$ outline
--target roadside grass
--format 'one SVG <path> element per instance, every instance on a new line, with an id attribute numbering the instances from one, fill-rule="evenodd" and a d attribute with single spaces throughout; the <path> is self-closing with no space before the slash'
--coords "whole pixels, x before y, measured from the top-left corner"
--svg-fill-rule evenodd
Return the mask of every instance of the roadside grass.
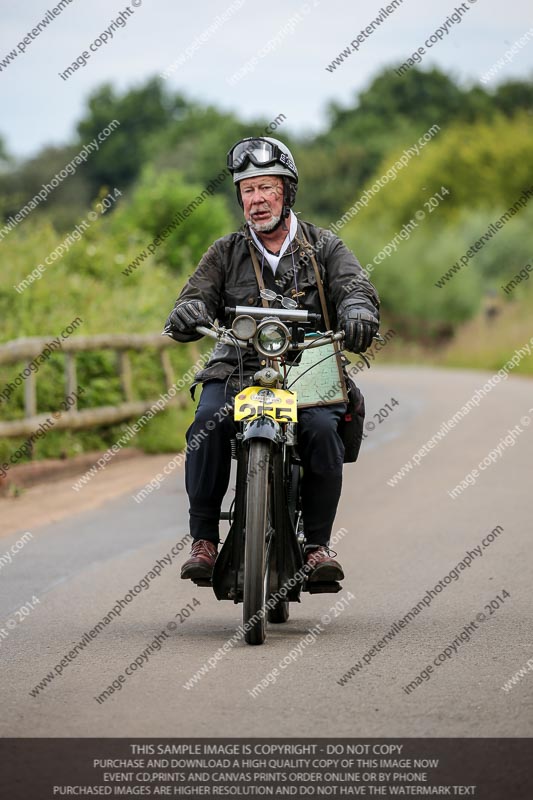
<path id="1" fill-rule="evenodd" d="M 462 325 L 453 339 L 442 345 L 428 345 L 396 339 L 391 340 L 387 345 L 376 357 L 375 364 L 421 365 L 451 368 L 497 371 L 506 363 L 516 350 L 529 343 L 533 335 L 533 288 L 522 292 L 521 296 L 509 300 L 498 297 L 486 304 L 484 309 L 472 320 Z M 513 375 L 533 376 L 533 357 L 525 356 L 513 371 Z M 487 314 L 488 306 L 497 310 L 494 315 Z"/>

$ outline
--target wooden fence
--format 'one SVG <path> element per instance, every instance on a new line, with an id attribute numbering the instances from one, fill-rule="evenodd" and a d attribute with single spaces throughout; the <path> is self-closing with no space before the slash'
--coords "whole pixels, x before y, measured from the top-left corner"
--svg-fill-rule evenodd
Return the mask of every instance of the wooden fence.
<path id="1" fill-rule="evenodd" d="M 77 381 L 76 354 L 80 352 L 100 350 L 114 350 L 117 354 L 117 368 L 125 401 L 117 406 L 102 406 L 78 411 L 75 398 L 69 411 L 62 411 L 53 424 L 55 429 L 79 429 L 119 422 L 145 413 L 160 398 L 138 401 L 133 400 L 133 383 L 129 351 L 140 351 L 151 348 L 158 352 L 164 374 L 167 393 L 176 382 L 167 347 L 177 344 L 168 337 L 157 334 L 104 334 L 100 335 L 71 337 L 62 341 L 60 350 L 65 356 L 65 398 L 73 398 L 78 387 Z M 38 414 L 36 388 L 38 372 L 30 371 L 28 376 L 24 378 L 24 419 L 4 422 L 0 422 L 0 437 L 13 437 L 31 434 L 55 412 Z M 40 355 L 51 340 L 39 336 L 14 340 L 0 346 L 0 365 L 24 362 L 27 369 L 34 358 Z M 172 397 L 168 402 L 183 408 L 186 402 L 185 395 Z M 200 356 L 197 347 L 193 345 L 194 358 Z"/>

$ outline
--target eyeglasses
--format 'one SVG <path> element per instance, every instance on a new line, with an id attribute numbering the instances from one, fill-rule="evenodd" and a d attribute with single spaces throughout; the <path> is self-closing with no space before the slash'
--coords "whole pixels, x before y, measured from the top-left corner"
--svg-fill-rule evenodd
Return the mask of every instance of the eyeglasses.
<path id="1" fill-rule="evenodd" d="M 257 167 L 269 166 L 273 164 L 280 163 L 291 171 L 297 177 L 296 166 L 288 156 L 275 144 L 263 139 L 250 137 L 239 142 L 230 150 L 227 156 L 227 167 L 231 173 L 243 171 L 250 161 Z"/>
<path id="2" fill-rule="evenodd" d="M 268 289 L 262 289 L 260 292 L 260 298 L 270 301 L 274 301 L 279 300 L 283 308 L 288 309 L 294 309 L 298 307 L 297 301 L 279 294 L 272 290 Z"/>

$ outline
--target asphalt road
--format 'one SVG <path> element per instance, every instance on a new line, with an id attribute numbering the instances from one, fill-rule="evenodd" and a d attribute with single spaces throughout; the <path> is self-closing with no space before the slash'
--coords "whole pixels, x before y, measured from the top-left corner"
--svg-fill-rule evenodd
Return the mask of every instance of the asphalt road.
<path id="1" fill-rule="evenodd" d="M 212 592 L 178 579 L 179 565 L 186 558 L 187 547 L 144 589 L 61 671 L 53 669 L 132 587 L 187 534 L 186 498 L 180 470 L 139 505 L 126 494 L 102 505 L 33 530 L 33 538 L 0 571 L 1 736 L 455 736 L 533 736 L 533 671 L 506 692 L 500 687 L 533 657 L 531 578 L 531 463 L 533 424 L 532 381 L 512 377 L 494 389 L 393 487 L 386 483 L 485 382 L 489 374 L 416 369 L 374 368 L 360 380 L 367 399 L 367 421 L 376 425 L 367 433 L 359 463 L 345 468 L 345 487 L 334 530 L 347 529 L 336 549 L 347 573 L 340 595 L 304 596 L 286 625 L 269 626 L 266 645 L 250 648 L 239 639 L 191 689 L 183 686 L 231 638 L 241 621 L 242 607 L 216 601 Z M 383 636 L 493 530 L 492 541 L 418 613 L 386 640 Z M 474 483 L 454 499 L 450 492 L 517 424 L 521 427 Z M 435 660 L 481 612 L 486 615 L 452 653 L 435 666 Z M 403 688 L 432 663 L 433 671 L 407 694 Z M 137 657 L 143 663 L 122 683 L 117 678 Z M 382 422 L 375 416 L 393 397 L 399 402 Z M 20 537 L 20 533 L 0 538 L 0 556 Z M 56 676 L 34 697 L 29 692 L 52 671 Z M 116 680 L 118 686 L 111 696 L 100 704 L 95 698 Z M 359 660 L 364 664 L 343 686 L 337 683 Z M 253 697 L 249 692 L 270 673 L 270 682 Z M 337 616 L 329 610 L 339 601 Z"/>

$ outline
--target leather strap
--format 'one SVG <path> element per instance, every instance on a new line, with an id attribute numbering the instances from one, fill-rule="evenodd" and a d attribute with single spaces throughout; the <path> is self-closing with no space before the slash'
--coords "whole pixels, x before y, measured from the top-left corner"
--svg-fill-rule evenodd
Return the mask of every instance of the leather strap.
<path id="1" fill-rule="evenodd" d="M 332 330 L 322 281 L 316 258 L 312 247 L 306 238 L 302 228 L 302 240 L 297 240 L 298 242 L 309 255 L 312 263 L 316 278 L 318 291 L 322 309 L 322 313 L 328 330 Z M 343 372 L 343 358 L 340 347 L 338 342 L 334 342 L 334 349 L 336 353 L 335 359 L 337 364 L 342 392 L 345 402 L 348 402 L 348 398 L 345 380 Z"/>
<path id="2" fill-rule="evenodd" d="M 303 248 L 309 254 L 314 270 L 317 283 L 317 287 L 322 308 L 322 312 L 327 329 L 331 330 L 330 320 L 327 308 L 326 300 L 323 285 L 315 255 L 312 247 L 306 238 L 302 229 L 302 240 Z"/>
<path id="3" fill-rule="evenodd" d="M 297 235 L 294 237 L 296 241 L 309 255 L 314 269 L 322 312 L 327 329 L 331 330 L 330 320 L 322 281 L 317 261 L 312 247 L 306 238 L 302 228 L 302 239 L 300 240 Z M 260 291 L 266 288 L 264 282 L 253 244 L 250 240 L 248 243 L 252 262 Z M 261 298 L 263 307 L 267 308 L 271 307 L 265 299 Z"/>
<path id="4" fill-rule="evenodd" d="M 265 286 L 255 251 L 253 243 L 250 241 L 248 242 L 251 258 L 260 292 L 265 289 Z M 265 309 L 270 307 L 267 300 L 261 297 L 262 304 Z"/>

